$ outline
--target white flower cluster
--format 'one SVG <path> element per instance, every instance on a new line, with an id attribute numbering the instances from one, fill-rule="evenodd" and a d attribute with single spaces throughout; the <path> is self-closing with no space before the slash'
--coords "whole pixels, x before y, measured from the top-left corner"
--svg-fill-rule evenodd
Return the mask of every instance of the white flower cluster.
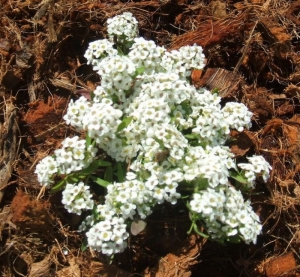
<path id="1" fill-rule="evenodd" d="M 113 43 L 115 39 L 116 41 L 114 42 L 117 42 L 121 44 L 132 41 L 133 39 L 137 37 L 138 33 L 138 22 L 133 16 L 130 12 L 125 12 L 122 14 L 114 17 L 107 20 L 107 25 L 108 23 L 107 30 L 110 41 L 111 40 Z"/>
<path id="2" fill-rule="evenodd" d="M 224 186 L 217 189 L 217 190 L 209 188 L 193 195 L 193 200 L 190 201 L 191 210 L 199 215 L 199 219 L 203 220 L 208 233 L 212 239 L 223 241 L 237 235 L 243 238 L 243 239 L 247 244 L 251 242 L 256 243 L 257 235 L 259 235 L 261 231 L 261 225 L 259 222 L 259 218 L 253 211 L 249 201 L 245 202 L 241 193 L 241 192 L 230 186 Z"/>
<path id="3" fill-rule="evenodd" d="M 191 85 L 188 78 L 192 69 L 203 69 L 205 60 L 201 46 L 187 46 L 169 52 L 164 48 L 142 38 L 137 38 L 137 22 L 129 12 L 108 20 L 108 31 L 110 40 L 100 40 L 91 43 L 84 56 L 101 77 L 101 84 L 93 92 L 91 102 L 83 97 L 70 102 L 64 120 L 79 131 L 85 131 L 93 141 L 93 146 L 85 147 L 85 142 L 75 138 L 64 141 L 62 149 L 56 150 L 54 156 L 46 158 L 39 163 L 36 170 L 40 182 L 45 185 L 51 184 L 55 175 L 61 173 L 67 174 L 88 167 L 95 156 L 96 149 L 102 149 L 117 162 L 126 162 L 129 168 L 124 182 L 113 182 L 107 186 L 107 192 L 104 202 L 97 206 L 97 216 L 92 215 L 86 218 L 80 226 L 80 230 L 87 230 L 88 246 L 109 255 L 125 250 L 128 235 L 125 223 L 129 223 L 137 218 L 144 219 L 152 213 L 152 207 L 165 201 L 175 204 L 181 196 L 180 191 L 195 192 L 190 204 L 191 211 L 203 222 L 212 238 L 222 241 L 231 236 L 240 235 L 246 242 L 255 241 L 261 226 L 249 203 L 244 201 L 241 193 L 233 188 L 229 183 L 230 171 L 237 171 L 234 156 L 224 144 L 229 137 L 230 129 L 243 130 L 250 127 L 252 114 L 245 105 L 238 103 L 228 103 L 222 108 L 220 97 L 205 89 L 197 89 Z M 79 214 L 83 210 L 91 209 L 93 205 L 90 192 L 83 183 L 76 184 L 68 184 L 63 194 L 63 202 L 68 210 Z M 262 158 L 249 157 L 250 164 L 237 164 L 244 171 L 248 181 L 253 183 L 257 175 L 261 175 L 266 182 L 271 166 Z M 119 49 L 126 50 L 120 54 Z M 120 47 L 119 42 L 125 43 Z"/>
<path id="4" fill-rule="evenodd" d="M 95 224 L 95 220 L 94 215 L 87 215 L 83 221 L 81 223 L 78 228 L 79 233 L 80 232 L 87 231 L 92 226 Z"/>
<path id="5" fill-rule="evenodd" d="M 252 113 L 248 110 L 246 106 L 240 103 L 230 102 L 228 104 L 227 102 L 225 106 L 222 110 L 222 114 L 224 118 L 230 129 L 235 129 L 240 132 L 242 132 L 243 131 L 245 127 L 250 129 L 251 125 L 251 121 Z"/>
<path id="6" fill-rule="evenodd" d="M 49 156 L 48 156 L 43 159 L 37 164 L 35 172 L 37 175 L 38 180 L 40 184 L 46 187 L 50 186 L 53 182 L 53 175 L 57 173 L 58 171 L 58 166 L 56 161 L 53 157 Z"/>
<path id="7" fill-rule="evenodd" d="M 239 168 L 243 169 L 245 172 L 245 176 L 247 180 L 247 184 L 249 188 L 254 188 L 255 181 L 257 177 L 257 176 L 261 176 L 265 182 L 269 179 L 270 175 L 269 173 L 272 168 L 266 160 L 261 156 L 255 156 L 257 155 L 250 157 L 246 158 L 248 159 L 250 163 L 241 163 L 237 164 Z"/>
<path id="8" fill-rule="evenodd" d="M 129 237 L 129 233 L 126 230 L 126 225 L 123 218 L 111 217 L 111 218 L 101 221 L 92 226 L 86 233 L 88 245 L 92 246 L 95 250 L 99 251 L 107 255 L 112 255 L 116 253 L 123 252 L 127 245 L 126 239 Z"/>
<path id="9" fill-rule="evenodd" d="M 174 72 L 180 76 L 185 78 L 191 76 L 191 69 L 200 69 L 204 68 L 205 64 L 204 65 L 205 57 L 202 52 L 202 48 L 198 46 L 194 45 L 195 46 L 186 46 L 182 47 L 178 50 L 172 50 L 171 52 L 167 52 L 162 59 L 162 66 L 169 72 Z"/>
<path id="10" fill-rule="evenodd" d="M 112 56 L 117 55 L 117 50 L 113 48 L 114 44 L 108 40 L 106 39 L 102 39 L 104 40 L 95 41 L 90 43 L 88 48 L 85 53 L 84 56 L 87 60 L 87 64 L 92 64 L 93 66 L 97 66 L 97 61 L 108 56 Z"/>
<path id="11" fill-rule="evenodd" d="M 54 151 L 54 156 L 58 164 L 60 174 L 69 174 L 75 171 L 79 171 L 87 167 L 93 160 L 98 150 L 91 145 L 87 147 L 85 140 L 80 140 L 78 136 L 75 136 L 71 138 L 66 138 L 62 143 L 62 148 L 58 149 Z"/>
<path id="12" fill-rule="evenodd" d="M 91 192 L 89 190 L 89 186 L 85 185 L 82 181 L 77 184 L 67 184 L 62 194 L 62 202 L 67 210 L 71 213 L 75 213 L 79 215 L 81 215 L 82 211 L 86 210 L 90 210 L 93 209 L 94 203 Z"/>
<path id="13" fill-rule="evenodd" d="M 126 96 L 124 92 L 130 89 L 132 85 L 133 81 L 133 76 L 136 69 L 136 65 L 132 61 L 132 60 L 125 56 L 109 56 L 98 62 L 97 66 L 94 66 L 94 70 L 96 70 L 101 77 L 101 85 L 104 90 L 111 96 L 116 95 L 118 98 L 118 100 L 123 102 L 126 101 Z"/>
<path id="14" fill-rule="evenodd" d="M 187 153 L 184 158 L 185 162 L 183 163 L 183 167 L 184 177 L 186 181 L 192 181 L 199 178 L 207 180 L 208 187 L 212 188 L 216 188 L 220 185 L 227 185 L 229 173 L 229 169 L 236 167 L 232 157 L 235 156 L 231 153 L 229 148 L 224 146 L 206 147 L 206 149 L 200 146 L 196 147 L 190 147 Z"/>
<path id="15" fill-rule="evenodd" d="M 66 138 L 62 143 L 62 148 L 54 151 L 54 156 L 48 156 L 41 160 L 36 167 L 35 173 L 36 173 L 38 177 L 38 181 L 43 185 L 48 187 L 53 184 L 53 179 L 56 173 L 63 174 L 69 174 L 75 171 L 79 171 L 89 166 L 93 160 L 96 154 L 97 149 L 91 145 L 87 147 L 85 140 L 80 140 L 78 136 L 75 136 L 71 138 Z"/>
<path id="16" fill-rule="evenodd" d="M 85 117 L 86 113 L 90 108 L 91 104 L 85 97 L 81 97 L 76 101 L 75 102 L 71 99 L 69 103 L 68 108 L 67 114 L 63 117 L 67 124 L 69 124 L 76 128 L 79 131 L 83 130 L 83 123 L 82 123 Z"/>
<path id="17" fill-rule="evenodd" d="M 157 46 L 154 42 L 155 41 L 148 41 L 141 37 L 134 39 L 134 43 L 130 49 L 128 56 L 138 68 L 144 68 L 144 73 L 148 74 L 152 74 L 157 70 L 155 69 L 161 68 L 161 64 L 163 56 L 164 56 L 166 51 L 165 48 Z"/>
<path id="18" fill-rule="evenodd" d="M 99 205 L 98 209 L 103 217 L 107 218 L 107 214 L 108 212 L 114 215 L 117 215 L 125 220 L 129 218 L 133 220 L 133 218 L 137 212 L 142 219 L 145 219 L 151 212 L 150 208 L 153 204 L 152 191 L 146 188 L 143 182 L 134 179 L 132 180 L 128 180 L 122 183 L 116 183 L 112 184 L 107 187 L 107 194 L 106 198 L 105 205 Z"/>

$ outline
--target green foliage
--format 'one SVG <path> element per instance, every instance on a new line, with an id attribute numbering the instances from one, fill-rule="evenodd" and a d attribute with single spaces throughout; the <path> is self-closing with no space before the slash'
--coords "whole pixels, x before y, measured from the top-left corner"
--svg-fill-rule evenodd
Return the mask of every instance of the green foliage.
<path id="1" fill-rule="evenodd" d="M 117 129 L 117 133 L 118 133 L 125 129 L 131 122 L 133 118 L 134 117 L 124 117 L 124 118 L 120 124 L 118 125 Z"/>
<path id="2" fill-rule="evenodd" d="M 214 88 L 211 92 L 213 93 L 211 94 L 219 94 L 220 92 L 218 88 Z"/>
<path id="3" fill-rule="evenodd" d="M 125 164 L 121 165 L 123 164 L 119 162 L 118 163 L 117 162 L 115 166 L 116 170 L 116 174 L 118 181 L 119 182 L 123 182 L 125 178 L 126 174 L 126 168 L 123 167 L 127 165 Z"/>
<path id="4" fill-rule="evenodd" d="M 144 73 L 145 69 L 145 67 L 139 67 L 138 69 L 137 67 L 135 74 L 134 78 L 135 78 L 139 75 L 142 75 Z"/>
<path id="5" fill-rule="evenodd" d="M 82 243 L 81 246 L 81 251 L 85 251 L 87 249 L 88 245 L 87 238 L 85 238 Z"/>
<path id="6" fill-rule="evenodd" d="M 91 179 L 96 183 L 101 186 L 106 188 L 111 182 L 107 181 L 96 176 L 91 175 L 90 178 Z"/>
<path id="7" fill-rule="evenodd" d="M 104 179 L 109 182 L 113 182 L 113 171 L 112 166 L 110 166 L 106 168 L 104 176 Z"/>
<path id="8" fill-rule="evenodd" d="M 51 193 L 54 193 L 63 190 L 67 183 L 77 183 L 81 181 L 86 180 L 90 178 L 98 184 L 105 187 L 107 186 L 109 182 L 98 177 L 91 175 L 97 171 L 99 167 L 111 167 L 111 163 L 103 160 L 95 160 L 86 168 L 78 172 L 71 173 L 59 182 L 51 189 Z"/>
<path id="9" fill-rule="evenodd" d="M 192 230 L 193 231 L 204 238 L 209 238 L 209 235 L 206 234 L 200 231 L 197 225 L 196 221 L 192 221 L 191 227 L 190 228 L 187 233 L 188 235 L 191 234 Z"/>
<path id="10" fill-rule="evenodd" d="M 235 171 L 230 171 L 230 177 L 242 184 L 247 184 L 247 180 L 244 175 L 243 172 L 244 171 L 239 172 Z"/>

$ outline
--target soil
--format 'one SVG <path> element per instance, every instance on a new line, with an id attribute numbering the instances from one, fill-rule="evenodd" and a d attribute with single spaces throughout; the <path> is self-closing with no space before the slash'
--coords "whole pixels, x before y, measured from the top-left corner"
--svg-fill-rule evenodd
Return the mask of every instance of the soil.
<path id="1" fill-rule="evenodd" d="M 209 277 L 228 276 L 300 276 L 300 233 L 299 229 L 300 197 L 300 102 L 300 1 L 285 0 L 209 1 L 169 0 L 137 1 L 25 0 L 0 1 L 0 9 L 0 160 L 0 276 L 60 277 L 73 276 L 146 276 L 173 277 L 204 276 Z M 186 236 L 189 225 L 188 213 L 178 205 L 160 205 L 149 218 L 147 228 L 140 234 L 129 239 L 129 246 L 127 250 L 109 260 L 104 256 L 89 249 L 82 251 L 81 246 L 85 237 L 76 231 L 81 218 L 67 213 L 62 206 L 60 193 L 52 194 L 41 188 L 34 173 L 37 162 L 57 149 L 64 138 L 77 132 L 64 123 L 63 117 L 70 99 L 76 99 L 81 92 L 93 90 L 100 83 L 100 79 L 87 64 L 83 56 L 89 42 L 106 37 L 106 19 L 126 11 L 132 12 L 139 22 L 140 35 L 170 49 L 196 43 L 202 46 L 207 59 L 205 70 L 194 70 L 191 82 L 197 87 L 204 86 L 212 90 L 217 88 L 225 101 L 232 100 L 244 103 L 254 115 L 251 129 L 240 134 L 233 131 L 230 147 L 237 157 L 256 153 L 264 156 L 273 168 L 268 184 L 258 182 L 255 190 L 251 195 L 251 201 L 263 224 L 263 231 L 255 245 L 237 244 L 220 245 L 195 235 Z"/>

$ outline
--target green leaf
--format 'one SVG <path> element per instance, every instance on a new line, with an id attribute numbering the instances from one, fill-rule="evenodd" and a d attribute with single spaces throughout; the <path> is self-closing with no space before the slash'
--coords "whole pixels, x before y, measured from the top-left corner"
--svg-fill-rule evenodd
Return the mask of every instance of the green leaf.
<path id="1" fill-rule="evenodd" d="M 96 160 L 94 161 L 86 168 L 81 170 L 80 173 L 86 175 L 92 174 L 93 173 L 100 167 L 106 167 L 111 165 L 111 163 L 106 161 L 100 160 Z"/>
<path id="2" fill-rule="evenodd" d="M 242 176 L 243 175 L 235 171 L 230 171 L 230 177 L 231 177 L 240 183 L 245 184 L 247 184 L 247 180 Z"/>
<path id="3" fill-rule="evenodd" d="M 193 134 L 189 134 L 183 135 L 188 139 L 199 139 L 199 134 L 191 133 Z"/>
<path id="4" fill-rule="evenodd" d="M 58 183 L 57 184 L 57 185 L 51 188 L 51 193 L 55 193 L 59 191 L 63 190 L 66 183 L 66 178 L 65 178 Z"/>
<path id="5" fill-rule="evenodd" d="M 192 182 L 193 186 L 194 184 L 195 192 L 199 192 L 199 191 L 207 189 L 208 185 L 209 184 L 207 179 L 202 177 L 197 177 L 199 178 L 195 178 Z"/>
<path id="6" fill-rule="evenodd" d="M 180 104 L 183 109 L 187 110 L 191 110 L 191 105 L 190 100 L 183 100 L 185 101 L 181 102 L 181 104 Z"/>
<path id="7" fill-rule="evenodd" d="M 101 160 L 97 160 L 98 164 L 100 167 L 104 167 L 111 166 L 111 163 L 107 161 Z"/>
<path id="8" fill-rule="evenodd" d="M 122 48 L 118 45 L 117 46 L 118 55 L 123 56 L 124 56 L 124 52 Z M 115 40 L 117 40 L 116 37 Z M 116 44 L 116 41 L 115 42 Z"/>
<path id="9" fill-rule="evenodd" d="M 192 223 L 188 231 L 187 232 L 188 235 L 190 235 L 194 227 L 194 224 L 196 223 Z"/>
<path id="10" fill-rule="evenodd" d="M 204 233 L 199 230 L 197 225 L 196 226 L 195 222 L 193 228 L 194 226 L 194 231 L 201 236 L 205 238 L 209 238 L 209 235 L 208 235 Z"/>
<path id="11" fill-rule="evenodd" d="M 112 182 L 113 178 L 113 171 L 111 166 L 108 166 L 106 169 L 104 176 L 104 179 L 109 182 Z"/>
<path id="12" fill-rule="evenodd" d="M 88 148 L 91 144 L 92 146 L 92 139 L 87 133 L 86 136 L 86 145 Z"/>
<path id="13" fill-rule="evenodd" d="M 92 216 L 94 220 L 98 220 L 99 218 L 99 214 L 97 210 L 97 206 L 95 204 L 92 210 Z"/>
<path id="14" fill-rule="evenodd" d="M 79 176 L 75 175 L 71 175 L 73 176 L 68 176 L 67 181 L 73 183 L 78 183 L 80 180 Z"/>
<path id="15" fill-rule="evenodd" d="M 81 251 L 85 251 L 87 248 L 88 244 L 87 239 L 84 239 L 84 240 L 81 245 Z"/>
<path id="16" fill-rule="evenodd" d="M 227 241 L 234 243 L 240 243 L 241 242 L 241 238 L 237 235 L 230 237 L 227 238 Z"/>
<path id="17" fill-rule="evenodd" d="M 219 94 L 219 89 L 218 88 L 214 88 L 211 92 L 213 94 Z"/>
<path id="18" fill-rule="evenodd" d="M 125 178 L 125 172 L 121 163 L 119 161 L 117 164 L 117 173 L 116 171 L 117 177 L 119 182 L 123 182 Z"/>
<path id="19" fill-rule="evenodd" d="M 91 99 L 93 102 L 95 95 L 94 91 L 91 91 L 90 95 L 91 93 Z"/>
<path id="20" fill-rule="evenodd" d="M 141 75 L 144 73 L 145 69 L 145 67 L 140 67 L 136 69 L 135 74 L 136 76 Z"/>
<path id="21" fill-rule="evenodd" d="M 104 180 L 98 177 L 94 176 L 90 176 L 90 177 L 93 181 L 101 186 L 106 188 L 110 183 L 110 182 Z"/>
<path id="22" fill-rule="evenodd" d="M 133 118 L 134 117 L 125 117 L 122 121 L 117 128 L 117 133 L 118 133 L 127 127 L 131 122 Z"/>

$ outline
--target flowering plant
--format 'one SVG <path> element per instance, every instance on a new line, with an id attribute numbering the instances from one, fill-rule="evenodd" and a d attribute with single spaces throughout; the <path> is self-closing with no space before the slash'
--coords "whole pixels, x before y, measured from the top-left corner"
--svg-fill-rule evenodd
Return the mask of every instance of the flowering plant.
<path id="1" fill-rule="evenodd" d="M 243 104 L 230 102 L 221 107 L 219 95 L 203 88 L 197 89 L 189 83 L 192 69 L 202 69 L 204 65 L 204 57 L 201 46 L 186 46 L 179 49 L 170 51 L 138 36 L 138 25 L 131 13 L 126 12 L 108 20 L 108 38 L 91 42 L 85 54 L 87 61 L 101 77 L 101 84 L 91 94 L 91 100 L 81 97 L 75 101 L 71 100 L 64 120 L 87 138 L 82 140 L 78 136 L 64 139 L 62 148 L 55 151 L 53 156 L 49 156 L 40 161 L 35 171 L 41 184 L 55 191 L 63 189 L 62 202 L 70 213 L 80 214 L 84 211 L 91 211 L 78 228 L 86 233 L 88 246 L 109 255 L 124 251 L 127 245 L 126 241 L 129 236 L 128 228 L 131 223 L 131 232 L 136 235 L 144 228 L 146 218 L 152 213 L 153 207 L 166 201 L 175 205 L 180 198 L 184 198 L 190 213 L 191 229 L 202 235 L 221 242 L 229 240 L 234 241 L 256 242 L 257 236 L 261 231 L 261 225 L 258 217 L 235 184 L 239 182 L 245 190 L 253 188 L 257 177 L 261 177 L 267 181 L 271 167 L 262 156 L 248 157 L 249 163 L 236 163 L 233 153 L 225 144 L 230 137 L 230 130 L 235 129 L 240 132 L 251 126 L 252 113 Z M 105 198 L 97 196 L 90 188 L 91 183 L 96 183 L 106 188 Z M 205 234 L 199 231 L 199 225 L 204 226 Z M 59 175 L 63 176 L 60 182 L 54 185 Z M 108 162 L 107 155 L 115 162 Z M 100 156 L 100 148 L 106 156 Z"/>

